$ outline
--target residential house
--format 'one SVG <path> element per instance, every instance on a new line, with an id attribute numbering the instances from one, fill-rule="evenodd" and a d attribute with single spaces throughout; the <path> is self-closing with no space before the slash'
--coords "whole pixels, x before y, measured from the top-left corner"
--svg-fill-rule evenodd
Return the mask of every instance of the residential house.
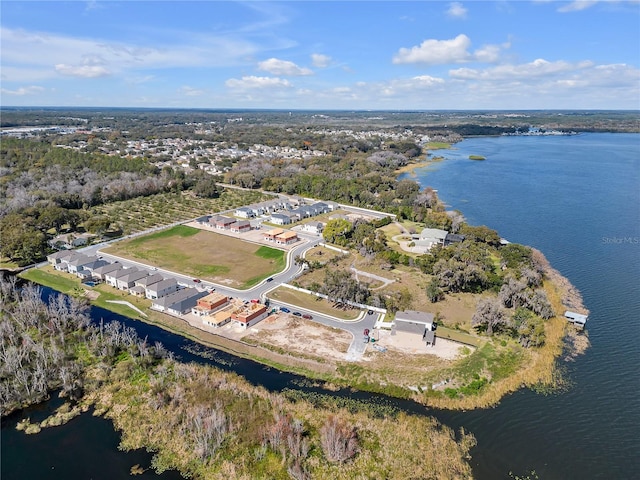
<path id="1" fill-rule="evenodd" d="M 429 251 L 433 246 L 438 245 L 444 245 L 446 237 L 449 233 L 445 230 L 429 228 L 425 228 L 420 234 L 419 239 L 414 241 L 416 247 L 424 249 L 425 253 Z"/>
<path id="2" fill-rule="evenodd" d="M 232 224 L 236 221 L 235 219 L 223 216 L 220 216 L 216 218 L 215 228 L 222 230 L 226 230 L 229 229 Z"/>
<path id="3" fill-rule="evenodd" d="M 96 235 L 85 233 L 81 234 L 75 233 L 68 233 L 59 235 L 49 241 L 49 243 L 53 248 L 62 249 L 72 249 L 76 247 L 82 246 L 87 244 L 91 239 L 96 237 Z"/>
<path id="4" fill-rule="evenodd" d="M 191 312 L 198 316 L 204 316 L 209 315 L 215 310 L 228 304 L 230 299 L 225 295 L 217 292 L 213 292 L 198 300 L 196 306 L 192 308 Z"/>
<path id="5" fill-rule="evenodd" d="M 145 288 L 145 297 L 152 300 L 157 299 L 170 294 L 177 291 L 178 287 L 177 282 L 175 278 L 168 278 L 160 281 L 149 285 Z"/>
<path id="6" fill-rule="evenodd" d="M 263 236 L 264 240 L 268 241 L 269 242 L 275 242 L 276 236 L 277 236 L 285 232 L 285 230 L 278 228 L 274 229 L 264 232 Z"/>
<path id="7" fill-rule="evenodd" d="M 446 246 L 461 242 L 465 240 L 465 236 L 464 235 L 448 233 L 447 234 L 444 241 L 444 245 Z"/>
<path id="8" fill-rule="evenodd" d="M 151 285 L 159 282 L 163 280 L 163 278 L 160 274 L 156 274 L 148 275 L 134 281 L 134 286 L 129 289 L 129 293 L 133 295 L 141 297 L 145 297 L 146 293 L 146 288 Z"/>
<path id="9" fill-rule="evenodd" d="M 314 234 L 321 234 L 324 228 L 324 224 L 320 222 L 316 222 L 312 221 L 302 225 L 301 229 L 306 232 Z"/>
<path id="10" fill-rule="evenodd" d="M 259 303 L 250 303 L 239 308 L 232 312 L 231 317 L 235 324 L 239 325 L 245 328 L 249 328 L 268 316 L 267 306 Z"/>
<path id="11" fill-rule="evenodd" d="M 235 215 L 236 217 L 245 218 L 254 218 L 256 215 L 252 208 L 246 207 L 240 207 L 235 210 Z"/>
<path id="12" fill-rule="evenodd" d="M 152 302 L 151 308 L 174 315 L 181 315 L 189 312 L 197 304 L 197 300 L 207 295 L 207 292 L 201 292 L 194 288 L 185 288 L 183 289 L 155 299 Z"/>
<path id="13" fill-rule="evenodd" d="M 94 269 L 93 272 L 93 277 L 100 280 L 105 280 L 105 275 L 109 273 L 124 268 L 118 263 L 109 263 L 105 265 Z"/>
<path id="14" fill-rule="evenodd" d="M 251 225 L 249 221 L 245 220 L 241 220 L 234 223 L 230 225 L 230 230 L 235 233 L 243 233 L 251 230 Z"/>
<path id="15" fill-rule="evenodd" d="M 104 279 L 106 284 L 111 286 L 117 289 L 117 282 L 118 278 L 122 277 L 130 273 L 131 268 L 125 268 L 121 267 L 120 269 L 114 270 L 104 275 Z M 138 269 L 133 269 L 136 270 Z"/>
<path id="16" fill-rule="evenodd" d="M 77 274 L 79 270 L 82 270 L 85 265 L 92 263 L 98 259 L 94 256 L 88 256 L 77 252 L 74 256 L 67 260 L 67 271 L 73 274 Z"/>
<path id="17" fill-rule="evenodd" d="M 322 202 L 318 202 L 316 203 L 315 203 L 310 206 L 313 210 L 315 213 L 315 215 L 319 215 L 321 214 L 328 213 L 330 210 L 329 206 L 326 203 Z"/>
<path id="18" fill-rule="evenodd" d="M 291 223 L 291 219 L 290 215 L 286 214 L 277 213 L 273 213 L 270 218 L 270 222 L 274 224 L 281 225 L 287 225 Z"/>
<path id="19" fill-rule="evenodd" d="M 421 336 L 426 345 L 431 346 L 435 345 L 435 338 L 434 315 L 430 313 L 410 310 L 408 311 L 400 311 L 396 312 L 394 323 L 395 330 L 400 331 L 417 334 Z"/>
<path id="20" fill-rule="evenodd" d="M 275 236 L 275 243 L 283 245 L 289 245 L 298 241 L 299 239 L 296 232 L 292 231 L 286 231 L 282 233 Z"/>
<path id="21" fill-rule="evenodd" d="M 210 226 L 210 219 L 213 218 L 209 215 L 207 215 L 198 218 L 194 221 L 200 225 L 205 226 Z"/>
<path id="22" fill-rule="evenodd" d="M 64 263 L 64 271 L 68 270 L 67 269 L 65 260 L 70 258 L 74 253 L 74 252 L 67 250 L 61 250 L 47 256 L 47 261 L 56 269 L 63 269 L 57 267 Z"/>
<path id="23" fill-rule="evenodd" d="M 216 328 L 218 328 L 227 324 L 231 321 L 232 312 L 237 308 L 233 306 L 230 306 L 211 314 L 203 317 L 203 324 Z"/>
<path id="24" fill-rule="evenodd" d="M 141 271 L 136 268 L 129 268 L 127 274 L 118 278 L 116 284 L 118 289 L 123 290 L 128 290 L 134 286 L 135 282 L 136 281 L 149 275 L 146 271 Z"/>

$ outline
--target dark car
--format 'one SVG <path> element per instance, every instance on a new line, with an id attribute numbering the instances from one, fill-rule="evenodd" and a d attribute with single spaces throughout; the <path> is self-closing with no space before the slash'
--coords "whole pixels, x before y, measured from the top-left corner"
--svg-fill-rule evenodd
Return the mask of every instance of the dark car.
<path id="1" fill-rule="evenodd" d="M 294 317 L 295 316 L 299 316 L 299 317 L 303 315 L 299 312 L 293 312 Z"/>
<path id="2" fill-rule="evenodd" d="M 270 277 L 266 279 L 266 282 L 270 282 L 274 280 L 272 277 Z"/>
<path id="3" fill-rule="evenodd" d="M 311 315 L 307 314 L 303 314 L 302 317 L 309 320 L 313 318 Z"/>
<path id="4" fill-rule="evenodd" d="M 284 313 L 290 313 L 290 310 L 285 307 L 280 307 L 280 311 Z"/>
<path id="5" fill-rule="evenodd" d="M 368 310 L 367 314 L 369 315 L 373 315 L 375 313 L 371 310 Z"/>
<path id="6" fill-rule="evenodd" d="M 200 281 L 202 280 L 195 278 L 197 279 L 193 279 L 193 282 L 198 283 L 202 282 Z"/>

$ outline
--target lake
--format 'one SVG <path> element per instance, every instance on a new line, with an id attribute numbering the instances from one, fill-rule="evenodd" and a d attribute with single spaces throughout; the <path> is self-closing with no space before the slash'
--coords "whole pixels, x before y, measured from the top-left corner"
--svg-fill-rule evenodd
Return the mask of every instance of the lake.
<path id="1" fill-rule="evenodd" d="M 542 250 L 550 261 L 581 290 L 591 314 L 586 327 L 593 345 L 584 356 L 562 366 L 570 385 L 567 391 L 546 396 L 525 389 L 508 396 L 496 408 L 466 412 L 434 411 L 411 402 L 346 390 L 330 394 L 357 398 L 365 402 L 391 406 L 422 415 L 430 414 L 454 429 L 462 427 L 476 435 L 478 446 L 472 450 L 474 477 L 481 479 L 509 478 L 509 472 L 522 476 L 534 470 L 541 479 L 636 479 L 640 470 L 640 435 L 636 432 L 640 421 L 640 348 L 638 344 L 640 329 L 640 134 L 582 134 L 562 137 L 506 137 L 469 139 L 455 145 L 455 149 L 435 152 L 447 158 L 433 167 L 415 171 L 418 182 L 438 189 L 441 200 L 464 213 L 470 223 L 489 225 L 510 241 L 528 244 Z M 107 421 L 86 415 L 74 419 L 68 424 L 30 437 L 12 430 L 16 417 L 2 422 L 2 478 L 122 478 L 133 464 L 149 465 L 150 455 L 145 452 L 117 452 L 117 436 Z M 278 391 L 288 387 L 317 393 L 322 390 L 312 382 L 210 349 L 146 324 L 129 320 L 98 308 L 92 308 L 92 318 L 120 319 L 151 341 L 160 341 L 184 360 L 194 360 L 237 372 L 253 383 Z M 469 161 L 469 155 L 485 155 L 486 161 Z M 107 461 L 120 465 L 112 471 L 105 467 Z M 54 400 L 25 413 L 46 409 Z M 66 472 L 61 465 L 80 463 Z M 166 478 L 176 478 L 175 472 L 168 472 Z M 102 462 L 90 453 L 98 452 Z"/>
<path id="2" fill-rule="evenodd" d="M 463 426 L 477 435 L 478 447 L 472 452 L 474 471 L 479 478 L 501 478 L 511 470 L 519 476 L 534 469 L 542 479 L 595 478 L 640 478 L 640 472 L 640 352 L 640 134 L 585 133 L 573 136 L 529 136 L 468 139 L 447 150 L 433 152 L 446 158 L 434 167 L 416 170 L 415 179 L 422 185 L 438 189 L 440 198 L 452 208 L 462 211 L 469 223 L 494 228 L 509 241 L 530 245 L 542 251 L 553 265 L 582 292 L 585 305 L 592 311 L 586 328 L 592 345 L 585 355 L 563 366 L 571 386 L 566 393 L 546 396 L 523 390 L 507 398 L 495 409 L 446 416 L 448 426 Z M 487 157 L 484 161 L 469 160 L 469 154 Z"/>

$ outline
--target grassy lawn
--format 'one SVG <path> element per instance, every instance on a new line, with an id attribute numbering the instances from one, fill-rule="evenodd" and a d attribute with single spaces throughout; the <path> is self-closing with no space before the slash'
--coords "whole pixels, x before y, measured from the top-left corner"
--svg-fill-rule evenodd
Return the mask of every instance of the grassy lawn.
<path id="1" fill-rule="evenodd" d="M 449 339 L 472 346 L 479 347 L 485 343 L 486 343 L 486 340 L 469 334 L 467 333 L 445 327 L 446 326 L 438 326 L 436 334 L 437 334 L 437 337 Z"/>
<path id="2" fill-rule="evenodd" d="M 106 253 L 141 261 L 165 269 L 243 289 L 248 288 L 284 269 L 286 262 L 284 251 L 269 247 L 256 245 L 233 237 L 180 225 L 164 231 L 117 243 L 105 249 Z"/>
<path id="3" fill-rule="evenodd" d="M 50 265 L 41 269 L 29 269 L 19 274 L 20 277 L 25 279 L 51 288 L 66 294 L 77 295 L 84 290 L 81 286 L 80 279 L 73 275 L 54 271 Z"/>
<path id="4" fill-rule="evenodd" d="M 355 320 L 361 312 L 359 309 L 345 310 L 334 308 L 332 303 L 326 300 L 307 293 L 301 292 L 284 287 L 280 287 L 269 293 L 270 298 L 306 309 L 332 316 L 344 320 Z"/>

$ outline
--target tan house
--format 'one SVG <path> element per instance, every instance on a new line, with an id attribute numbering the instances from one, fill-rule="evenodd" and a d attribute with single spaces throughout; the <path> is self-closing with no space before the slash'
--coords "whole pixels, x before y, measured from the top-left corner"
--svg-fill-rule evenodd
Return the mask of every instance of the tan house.
<path id="1" fill-rule="evenodd" d="M 271 242 L 275 242 L 275 240 L 276 236 L 281 234 L 285 232 L 285 230 L 278 228 L 277 228 L 264 232 L 263 236 L 264 240 Z"/>
<path id="2" fill-rule="evenodd" d="M 196 306 L 192 308 L 191 312 L 196 315 L 200 316 L 204 316 L 209 315 L 214 311 L 228 304 L 229 303 L 229 299 L 225 294 L 214 292 L 209 294 L 202 298 L 198 299 Z"/>
<path id="3" fill-rule="evenodd" d="M 267 306 L 259 303 L 250 303 L 239 308 L 232 312 L 231 318 L 236 324 L 246 328 L 248 328 L 256 324 L 263 319 L 267 317 Z"/>
<path id="4" fill-rule="evenodd" d="M 275 243 L 278 244 L 289 245 L 298 241 L 299 239 L 296 232 L 292 231 L 287 231 L 285 232 L 275 236 Z"/>

